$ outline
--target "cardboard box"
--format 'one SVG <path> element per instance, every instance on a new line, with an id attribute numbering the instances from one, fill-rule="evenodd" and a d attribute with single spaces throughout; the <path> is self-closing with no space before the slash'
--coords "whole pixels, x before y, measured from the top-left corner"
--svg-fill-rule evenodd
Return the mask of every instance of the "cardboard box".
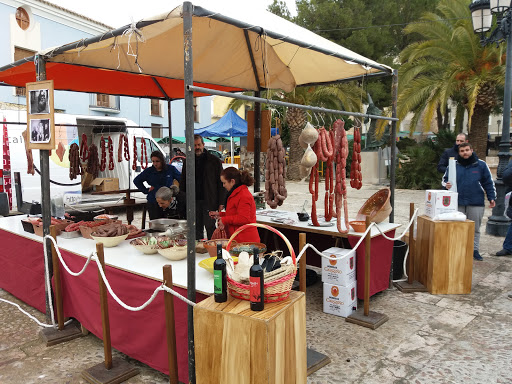
<path id="1" fill-rule="evenodd" d="M 355 252 L 348 254 L 351 250 L 342 248 L 332 247 L 321 252 L 331 258 L 335 258 L 343 256 L 343 258 L 336 260 L 330 260 L 322 256 L 322 282 L 332 284 L 344 286 L 348 286 L 356 281 L 356 256 Z"/>
<path id="2" fill-rule="evenodd" d="M 323 312 L 338 316 L 345 317 L 350 316 L 357 308 L 357 286 L 356 282 L 354 282 L 347 287 L 325 283 L 323 284 Z"/>
<path id="3" fill-rule="evenodd" d="M 102 192 L 119 190 L 119 179 L 117 178 L 95 178 L 91 183 L 91 185 L 95 187 L 95 191 L 97 192 L 102 191 Z"/>
<path id="4" fill-rule="evenodd" d="M 446 190 L 426 190 L 425 214 L 432 218 L 439 214 L 453 212 L 457 211 L 458 205 L 458 193 Z"/>

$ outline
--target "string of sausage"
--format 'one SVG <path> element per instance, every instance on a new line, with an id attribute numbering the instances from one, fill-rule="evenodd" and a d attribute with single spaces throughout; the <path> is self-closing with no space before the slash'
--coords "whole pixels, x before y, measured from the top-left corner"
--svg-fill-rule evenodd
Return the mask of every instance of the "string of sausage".
<path id="1" fill-rule="evenodd" d="M 137 167 L 137 150 L 136 143 L 136 139 L 134 136 L 133 145 L 133 159 L 132 170 L 134 170 L 135 171 Z"/>
<path id="2" fill-rule="evenodd" d="M 89 157 L 90 156 L 90 152 L 87 143 L 87 136 L 86 134 L 82 134 L 82 140 L 80 148 L 80 153 L 82 161 L 83 162 L 85 162 Z"/>
<path id="3" fill-rule="evenodd" d="M 346 161 L 348 154 L 348 142 L 344 126 L 344 121 L 339 119 L 334 122 L 333 127 L 335 131 L 335 151 L 336 173 L 335 200 L 337 219 L 337 228 L 340 233 L 348 233 L 348 210 L 346 180 Z M 344 229 L 342 226 L 342 219 L 341 215 L 342 207 L 343 205 L 344 217 Z"/>
<path id="4" fill-rule="evenodd" d="M 77 144 L 75 143 L 74 143 L 70 146 L 69 151 L 69 159 L 70 165 L 69 174 L 70 180 L 76 179 L 78 175 L 83 175 L 83 171 L 80 160 L 79 148 Z"/>
<path id="5" fill-rule="evenodd" d="M 286 174 L 285 151 L 279 134 L 270 138 L 268 143 L 267 158 L 267 164 L 265 172 L 265 195 L 266 203 L 273 209 L 274 209 L 282 205 L 287 196 L 287 191 L 285 185 Z"/>
<path id="6" fill-rule="evenodd" d="M 119 137 L 118 154 L 118 162 L 122 162 L 123 160 L 123 147 L 124 149 L 124 156 L 125 160 L 129 161 L 130 159 L 129 150 L 128 139 L 126 135 L 122 134 L 121 133 Z"/>
<path id="7" fill-rule="evenodd" d="M 354 133 L 354 137 L 352 158 L 350 176 L 350 183 L 351 187 L 359 190 L 362 186 L 361 160 L 361 134 L 359 128 L 355 128 Z"/>
<path id="8" fill-rule="evenodd" d="M 113 146 L 113 142 L 110 135 L 109 134 L 108 141 L 109 160 L 109 164 L 108 169 L 112 171 L 114 168 L 114 161 Z"/>
<path id="9" fill-rule="evenodd" d="M 102 172 L 105 171 L 106 167 L 106 149 L 105 140 L 102 134 L 100 141 L 101 155 L 100 171 Z"/>
<path id="10" fill-rule="evenodd" d="M 86 170 L 90 175 L 91 173 L 95 179 L 98 175 L 99 171 L 99 164 L 98 149 L 96 145 L 94 144 L 93 143 L 89 149 L 88 163 L 87 164 Z"/>
<path id="11" fill-rule="evenodd" d="M 317 162 L 313 168 L 312 168 L 310 180 L 310 192 L 313 196 L 312 203 L 312 212 L 311 217 L 314 226 L 319 226 L 316 211 L 316 202 L 318 199 L 318 191 L 319 177 L 318 170 L 320 162 L 327 162 L 325 173 L 325 190 L 326 188 L 324 203 L 325 215 L 325 221 L 330 221 L 333 216 L 334 191 L 333 174 L 333 167 L 334 151 L 333 147 L 334 137 L 334 131 L 330 132 L 323 127 L 318 130 L 319 136 L 313 147 L 314 152 L 317 156 Z"/>
<path id="12" fill-rule="evenodd" d="M 142 169 L 146 169 L 148 165 L 148 156 L 146 148 L 146 141 L 145 139 L 141 139 L 141 167 Z M 145 158 L 145 162 L 144 164 L 144 160 Z"/>

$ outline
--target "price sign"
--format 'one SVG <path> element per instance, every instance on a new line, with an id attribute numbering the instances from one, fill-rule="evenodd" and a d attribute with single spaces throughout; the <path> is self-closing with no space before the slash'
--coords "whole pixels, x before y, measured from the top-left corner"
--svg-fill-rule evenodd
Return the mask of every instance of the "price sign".
<path id="1" fill-rule="evenodd" d="M 64 198 L 64 204 L 67 205 L 72 205 L 80 203 L 82 200 L 82 196 L 81 192 L 77 191 L 73 192 L 68 192 L 64 193 L 63 200 Z"/>

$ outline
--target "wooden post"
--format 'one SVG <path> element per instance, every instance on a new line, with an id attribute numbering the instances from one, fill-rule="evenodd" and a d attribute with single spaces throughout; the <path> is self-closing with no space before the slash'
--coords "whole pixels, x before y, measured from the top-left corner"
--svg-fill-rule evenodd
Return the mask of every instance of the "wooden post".
<path id="1" fill-rule="evenodd" d="M 177 360 L 176 335 L 174 313 L 174 296 L 170 293 L 164 291 L 164 296 L 166 319 L 168 353 L 169 373 L 169 382 L 172 384 L 178 384 L 178 365 Z M 172 265 L 165 265 L 163 268 L 163 277 L 165 286 L 172 289 L 173 288 L 172 277 Z"/>
<path id="2" fill-rule="evenodd" d="M 408 261 L 409 259 L 408 272 L 408 284 L 412 284 L 414 280 L 414 251 L 415 247 L 414 234 L 414 222 L 412 222 L 412 223 L 409 230 L 409 245 L 408 243 L 409 250 L 409 254 Z M 411 220 L 414 214 L 414 203 L 410 202 L 410 213 L 409 220 Z"/>
<path id="3" fill-rule="evenodd" d="M 109 370 L 112 368 L 112 355 L 111 346 L 110 329 L 108 308 L 108 304 L 107 299 L 108 299 L 106 286 L 102 278 L 99 270 L 98 269 L 99 286 L 100 300 L 102 321 L 103 335 L 104 353 L 105 357 L 104 364 L 106 369 Z M 103 270 L 105 272 L 105 266 L 103 244 L 98 242 L 96 245 L 97 256 Z"/>
<path id="4" fill-rule="evenodd" d="M 61 331 L 64 329 L 64 323 L 63 306 L 62 293 L 59 263 L 58 255 L 54 246 L 52 242 L 51 246 L 53 270 L 54 276 L 55 298 L 56 306 L 57 310 L 58 330 Z M 52 225 L 50 228 L 50 234 L 56 241 L 57 231 L 56 227 Z"/>
<path id="5" fill-rule="evenodd" d="M 369 308 L 370 286 L 370 258 L 371 236 L 371 231 L 369 231 L 365 238 L 365 274 L 364 297 L 364 315 L 367 316 L 369 315 Z M 370 219 L 367 215 L 365 220 L 366 224 L 366 228 L 369 228 L 370 224 Z"/>
<path id="6" fill-rule="evenodd" d="M 300 291 L 305 293 L 306 291 L 306 252 L 304 252 L 304 253 L 299 261 L 299 289 Z M 300 251 L 305 247 L 306 243 L 306 233 L 299 233 L 299 249 Z"/>

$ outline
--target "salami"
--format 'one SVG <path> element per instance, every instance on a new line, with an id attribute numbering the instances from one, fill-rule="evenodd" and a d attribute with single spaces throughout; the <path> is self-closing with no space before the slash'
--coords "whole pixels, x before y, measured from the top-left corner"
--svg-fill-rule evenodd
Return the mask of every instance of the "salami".
<path id="1" fill-rule="evenodd" d="M 76 179 L 78 175 L 82 175 L 83 171 L 80 160 L 79 148 L 77 144 L 73 143 L 70 147 L 69 152 L 69 161 L 70 165 L 69 174 L 70 180 Z"/>
<path id="2" fill-rule="evenodd" d="M 361 134 L 359 128 L 354 128 L 354 137 L 352 157 L 350 176 L 350 183 L 351 187 L 359 190 L 362 186 L 361 160 Z"/>
<path id="3" fill-rule="evenodd" d="M 136 144 L 137 140 L 134 136 L 133 145 L 133 159 L 132 170 L 134 170 L 135 171 L 137 167 L 137 146 Z"/>
<path id="4" fill-rule="evenodd" d="M 107 143 L 109 155 L 109 164 L 108 168 L 109 170 L 113 170 L 114 168 L 114 161 L 113 146 L 113 142 L 110 135 L 109 134 L 108 141 L 108 145 Z"/>
<path id="5" fill-rule="evenodd" d="M 93 143 L 89 149 L 89 155 L 86 170 L 89 174 L 92 174 L 94 178 L 98 177 L 99 171 L 100 166 L 99 165 L 98 149 L 94 143 Z"/>
<path id="6" fill-rule="evenodd" d="M 146 169 L 148 165 L 148 157 L 146 145 L 146 140 L 142 138 L 141 141 L 141 167 L 142 169 Z"/>
<path id="7" fill-rule="evenodd" d="M 270 138 L 268 143 L 267 158 L 267 166 L 265 172 L 265 195 L 266 203 L 273 209 L 274 209 L 282 205 L 287 196 L 287 191 L 285 185 L 286 174 L 285 151 L 279 134 Z"/>
<path id="8" fill-rule="evenodd" d="M 82 134 L 82 140 L 80 148 L 80 154 L 82 162 L 84 162 L 89 158 L 90 152 L 87 143 L 87 136 L 86 134 Z"/>
<path id="9" fill-rule="evenodd" d="M 100 141 L 101 154 L 100 171 L 105 171 L 106 167 L 106 151 L 105 140 L 102 134 Z"/>
<path id="10" fill-rule="evenodd" d="M 346 160 L 348 153 L 348 141 L 347 139 L 343 121 L 338 119 L 333 125 L 333 129 L 335 130 L 335 142 L 336 144 L 334 149 L 335 153 L 336 173 L 335 200 L 337 219 L 337 228 L 340 233 L 348 233 L 348 210 L 346 180 L 346 173 L 345 169 L 346 165 Z M 343 208 L 344 217 L 343 220 L 341 214 Z"/>

